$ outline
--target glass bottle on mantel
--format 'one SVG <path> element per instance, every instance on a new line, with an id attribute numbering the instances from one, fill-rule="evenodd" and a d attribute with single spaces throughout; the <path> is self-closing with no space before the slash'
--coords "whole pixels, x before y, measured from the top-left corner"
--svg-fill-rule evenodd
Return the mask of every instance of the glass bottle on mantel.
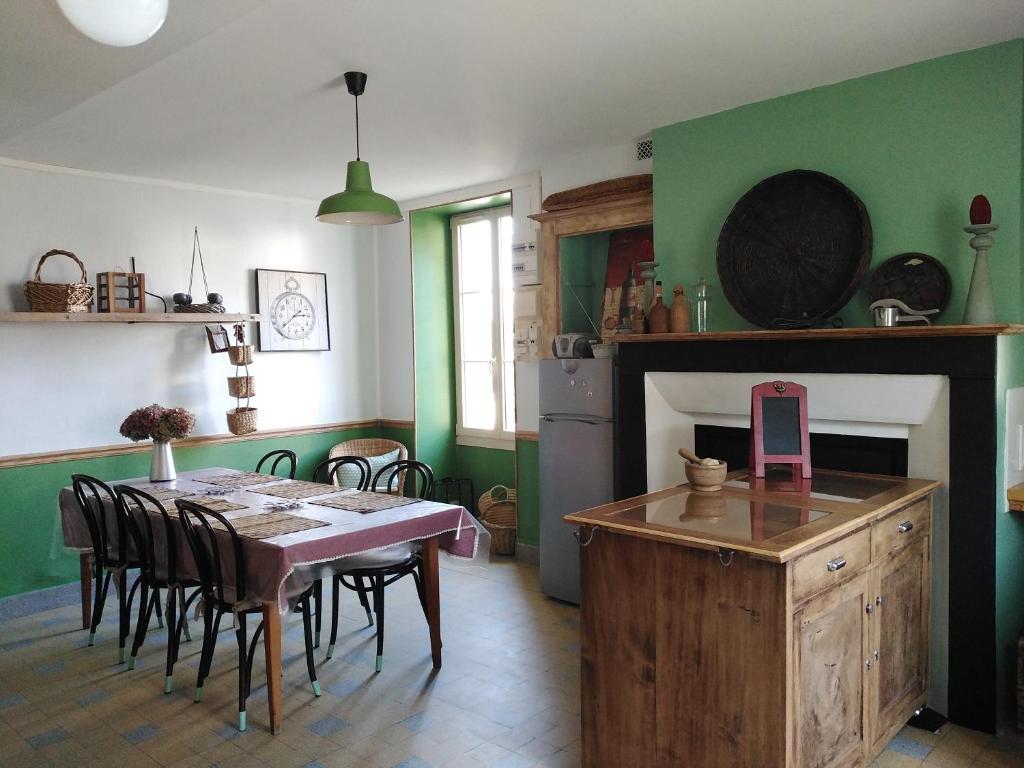
<path id="1" fill-rule="evenodd" d="M 692 312 L 691 330 L 700 333 L 707 333 L 710 329 L 710 287 L 706 280 L 702 278 L 693 286 L 693 300 L 691 304 Z"/>
<path id="2" fill-rule="evenodd" d="M 671 333 L 687 333 L 690 329 L 690 307 L 682 285 L 678 283 L 674 288 L 674 297 L 673 302 L 669 310 L 669 329 Z"/>
<path id="3" fill-rule="evenodd" d="M 642 334 L 646 333 L 646 323 L 643 302 L 643 296 L 638 289 L 636 294 L 631 316 L 631 334 Z"/>
<path id="4" fill-rule="evenodd" d="M 655 283 L 655 296 L 648 315 L 648 321 L 650 333 L 667 333 L 669 329 L 669 310 L 664 304 L 663 292 L 661 280 Z"/>

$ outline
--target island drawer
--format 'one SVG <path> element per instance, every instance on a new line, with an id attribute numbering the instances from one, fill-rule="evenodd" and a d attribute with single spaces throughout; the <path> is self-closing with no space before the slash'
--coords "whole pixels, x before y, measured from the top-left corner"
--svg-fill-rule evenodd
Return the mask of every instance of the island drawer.
<path id="1" fill-rule="evenodd" d="M 830 543 L 817 550 L 793 560 L 793 598 L 795 604 L 810 596 L 843 582 L 867 568 L 871 560 L 871 532 L 869 527 Z"/>
<path id="2" fill-rule="evenodd" d="M 894 512 L 872 524 L 872 558 L 878 560 L 925 536 L 930 528 L 931 509 L 929 499 L 924 499 Z"/>

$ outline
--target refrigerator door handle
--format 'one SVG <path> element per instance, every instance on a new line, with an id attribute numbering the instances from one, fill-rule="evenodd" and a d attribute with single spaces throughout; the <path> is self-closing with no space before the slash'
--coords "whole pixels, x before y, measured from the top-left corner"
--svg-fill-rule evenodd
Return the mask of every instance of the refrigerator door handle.
<path id="1" fill-rule="evenodd" d="M 582 423 L 595 426 L 600 424 L 613 422 L 611 419 L 600 417 L 591 417 L 573 414 L 552 414 L 542 416 L 541 420 L 549 423 L 566 422 Z"/>

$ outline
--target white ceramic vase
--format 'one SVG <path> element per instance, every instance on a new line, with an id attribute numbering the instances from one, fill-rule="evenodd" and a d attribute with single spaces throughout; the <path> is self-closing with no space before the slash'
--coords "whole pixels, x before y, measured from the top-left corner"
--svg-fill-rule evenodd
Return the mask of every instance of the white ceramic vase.
<path id="1" fill-rule="evenodd" d="M 153 446 L 149 478 L 151 482 L 157 482 L 170 481 L 176 479 L 176 474 L 170 441 L 159 441 L 153 440 Z"/>

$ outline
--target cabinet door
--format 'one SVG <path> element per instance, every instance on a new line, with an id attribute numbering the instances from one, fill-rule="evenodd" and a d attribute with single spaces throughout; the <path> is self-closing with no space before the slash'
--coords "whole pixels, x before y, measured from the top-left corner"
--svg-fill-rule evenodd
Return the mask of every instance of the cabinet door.
<path id="1" fill-rule="evenodd" d="M 882 747 L 920 703 L 926 693 L 929 625 L 930 554 L 928 537 L 923 537 L 879 564 L 875 584 L 875 611 L 871 653 L 876 666 L 871 692 L 871 737 L 878 749 Z"/>
<path id="2" fill-rule="evenodd" d="M 866 573 L 813 599 L 796 611 L 794 619 L 795 718 L 794 716 L 796 765 L 802 768 L 833 768 L 860 764 L 865 755 L 866 674 L 870 674 L 868 652 L 871 612 L 867 610 L 869 598 L 869 575 Z"/>

